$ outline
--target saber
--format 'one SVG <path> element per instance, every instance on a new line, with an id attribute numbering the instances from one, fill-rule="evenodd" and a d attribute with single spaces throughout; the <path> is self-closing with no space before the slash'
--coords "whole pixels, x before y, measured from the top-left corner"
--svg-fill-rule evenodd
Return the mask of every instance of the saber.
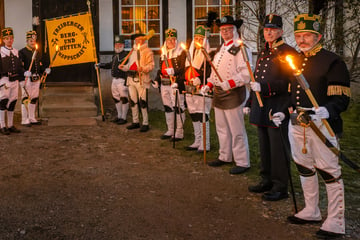
<path id="1" fill-rule="evenodd" d="M 310 127 L 324 144 L 337 156 L 345 163 L 350 167 L 356 171 L 360 173 L 360 167 L 354 162 L 349 159 L 336 147 L 332 144 L 320 130 L 311 119 L 311 117 L 304 111 L 300 111 L 299 115 L 297 118 L 298 121 L 303 124 L 307 125 L 311 126 Z"/>
<path id="2" fill-rule="evenodd" d="M 292 179 L 291 168 L 291 162 L 289 161 L 287 161 L 287 167 L 291 192 L 292 197 L 294 206 L 295 213 L 298 213 L 297 203 L 296 200 L 295 191 Z M 287 141 L 286 141 L 284 136 L 282 132 L 281 125 L 279 128 L 281 140 L 283 144 L 283 148 L 285 152 L 285 154 L 290 158 L 288 159 L 292 159 L 291 151 L 285 143 L 289 142 Z M 271 122 L 274 118 L 280 118 L 276 116 L 274 117 L 272 114 L 272 109 L 270 109 L 269 114 L 269 118 Z"/>
<path id="3" fill-rule="evenodd" d="M 247 52 L 243 43 L 241 40 L 238 40 L 238 44 L 239 43 L 243 58 L 247 66 L 250 77 L 252 82 L 256 82 L 250 65 L 249 59 L 247 53 Z M 256 96 L 258 102 L 260 107 L 263 107 L 263 103 L 259 92 L 255 92 Z"/>
<path id="4" fill-rule="evenodd" d="M 203 138 L 203 153 L 204 163 L 206 164 L 207 160 L 206 162 L 206 119 L 205 106 L 206 108 L 205 99 L 205 93 L 203 96 L 203 107 L 202 120 Z M 204 63 L 203 81 L 203 86 L 205 86 L 206 80 L 206 60 Z M 210 128 L 210 121 L 209 123 L 209 130 Z"/>
<path id="5" fill-rule="evenodd" d="M 194 93 L 186 91 L 182 91 L 182 94 L 186 94 L 190 95 L 194 96 L 192 95 L 197 96 L 204 96 L 208 98 L 213 98 L 213 96 L 208 94 L 203 94 L 205 95 L 202 94 Z"/>
<path id="6" fill-rule="evenodd" d="M 220 82 L 224 82 L 223 81 L 220 75 L 217 70 L 213 64 L 211 60 L 211 58 L 204 47 L 199 43 L 196 42 L 196 43 L 200 48 L 206 59 L 209 63 L 211 67 L 214 71 Z"/>
<path id="7" fill-rule="evenodd" d="M 304 90 L 311 102 L 313 106 L 317 109 L 319 108 L 319 106 L 317 102 L 310 89 L 310 87 L 307 81 L 301 71 L 297 69 L 293 62 L 292 56 L 291 55 L 287 55 L 285 59 L 287 60 L 290 66 L 294 71 L 293 73 L 298 82 L 303 90 Z M 334 138 L 335 134 L 331 127 L 326 119 L 321 119 L 323 123 L 327 129 L 330 135 Z"/>

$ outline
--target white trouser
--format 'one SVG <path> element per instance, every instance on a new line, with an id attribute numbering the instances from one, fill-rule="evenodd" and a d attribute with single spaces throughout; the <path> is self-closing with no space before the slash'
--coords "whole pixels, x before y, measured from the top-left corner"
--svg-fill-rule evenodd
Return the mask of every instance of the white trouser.
<path id="1" fill-rule="evenodd" d="M 289 123 L 289 138 L 293 158 L 296 163 L 310 169 L 315 172 L 315 167 L 330 174 L 335 178 L 339 178 L 341 175 L 341 168 L 338 162 L 338 158 L 319 138 L 311 128 L 307 128 Z M 344 196 L 344 187 L 342 179 L 341 179 L 332 183 L 327 183 L 326 185 L 328 204 L 328 209 L 327 218 L 321 227 L 321 229 L 332 232 L 345 234 L 345 224 L 344 213 L 345 209 Z M 301 218 L 311 220 L 317 220 L 321 219 L 320 212 L 318 208 L 319 188 L 318 186 L 317 175 L 309 177 L 301 177 L 302 186 L 306 205 L 305 208 L 296 215 Z M 336 137 L 331 137 L 326 128 L 322 125 L 321 121 L 314 121 L 314 122 L 333 145 L 339 148 L 339 145 Z M 304 142 L 307 152 L 305 153 L 301 152 L 304 146 Z"/>
<path id="2" fill-rule="evenodd" d="M 205 113 L 208 114 L 209 114 L 211 109 L 212 99 L 208 97 L 197 96 L 197 95 L 186 94 L 186 98 L 187 108 L 190 114 L 195 113 L 203 113 L 204 109 L 204 100 L 205 102 Z"/>
<path id="3" fill-rule="evenodd" d="M 184 95 L 179 93 L 179 91 L 172 88 L 168 85 L 162 85 L 161 88 L 161 94 L 163 105 L 168 107 L 172 109 L 173 112 L 176 104 L 176 108 L 180 108 L 181 112 L 180 114 L 176 113 L 176 130 L 175 137 L 178 138 L 182 138 L 184 137 L 183 128 L 183 124 L 185 120 L 185 112 Z M 166 120 L 168 131 L 163 135 L 173 135 L 174 123 L 174 117 L 170 117 L 168 113 L 166 112 L 165 114 L 166 118 L 167 122 Z M 176 92 L 177 94 L 177 103 L 176 100 Z M 167 120 L 169 119 L 173 120 L 171 121 L 173 122 Z"/>
<path id="4" fill-rule="evenodd" d="M 9 81 L 8 77 L 2 77 L 0 80 L 0 100 L 8 99 L 8 102 L 6 108 L 7 108 L 7 110 L 12 102 L 17 101 L 18 96 L 19 82 L 17 81 L 9 82 Z M 7 127 L 9 128 L 13 126 L 13 118 L 14 112 L 13 110 L 9 111 L 8 109 L 7 113 Z M 2 128 L 6 127 L 5 116 L 5 114 L 6 110 L 0 110 L 0 127 Z"/>
<path id="5" fill-rule="evenodd" d="M 127 86 L 125 86 L 125 79 L 117 78 L 113 78 L 111 88 L 111 90 L 113 98 L 120 102 L 118 102 L 115 104 L 117 112 L 117 116 L 119 119 L 123 119 L 126 120 L 129 106 L 129 103 L 123 103 L 121 100 L 121 98 L 128 98 L 129 94 L 129 91 Z"/>
<path id="6" fill-rule="evenodd" d="M 221 109 L 214 107 L 215 115 L 216 129 L 219 140 L 219 160 L 226 162 L 231 162 L 233 157 L 235 162 L 237 166 L 246 167 L 250 167 L 249 153 L 247 133 L 246 132 L 243 113 L 242 110 L 243 106 L 241 105 L 237 107 L 232 109 Z"/>
<path id="7" fill-rule="evenodd" d="M 139 123 L 139 110 L 137 104 L 139 104 L 139 100 L 142 101 L 146 102 L 146 97 L 147 93 L 146 88 L 142 85 L 140 83 L 137 78 L 135 78 L 127 77 L 130 100 L 131 99 L 135 104 L 136 105 L 131 107 L 132 113 L 132 122 L 135 123 Z M 147 108 L 141 108 L 142 117 L 143 121 L 143 125 L 148 125 L 148 115 Z"/>
<path id="8" fill-rule="evenodd" d="M 25 81 L 20 82 L 22 97 L 22 99 L 29 97 L 29 98 L 30 100 L 39 97 L 40 81 L 40 80 L 33 82 L 28 78 L 25 83 Z M 25 86 L 23 85 L 25 84 Z M 25 87 L 25 89 L 23 88 Z M 24 90 L 26 89 L 26 91 Z M 29 96 L 28 95 L 29 93 Z"/>

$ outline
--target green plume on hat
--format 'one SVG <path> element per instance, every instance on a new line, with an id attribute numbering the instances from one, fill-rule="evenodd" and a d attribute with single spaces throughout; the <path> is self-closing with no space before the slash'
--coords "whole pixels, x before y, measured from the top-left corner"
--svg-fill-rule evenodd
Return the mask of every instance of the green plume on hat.
<path id="1" fill-rule="evenodd" d="M 294 19 L 294 33 L 305 32 L 310 32 L 318 34 L 320 33 L 320 17 L 319 15 L 309 14 L 298 14 Z"/>
<path id="2" fill-rule="evenodd" d="M 167 29 L 165 32 L 165 39 L 172 37 L 177 38 L 177 30 L 173 28 L 169 28 L 171 29 Z"/>
<path id="3" fill-rule="evenodd" d="M 208 37 L 209 31 L 210 33 L 210 28 L 206 27 L 203 25 L 198 25 L 195 29 L 194 36 L 197 36 Z"/>

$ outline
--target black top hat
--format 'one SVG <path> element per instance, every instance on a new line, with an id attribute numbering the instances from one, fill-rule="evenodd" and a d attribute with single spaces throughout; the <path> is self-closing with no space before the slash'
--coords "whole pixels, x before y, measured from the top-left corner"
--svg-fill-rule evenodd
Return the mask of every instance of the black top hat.
<path id="1" fill-rule="evenodd" d="M 238 29 L 242 25 L 243 21 L 242 19 L 233 20 L 235 19 L 231 16 L 225 16 L 220 19 L 218 19 L 216 20 L 216 24 L 220 27 L 224 25 L 235 25 Z"/>
<path id="2" fill-rule="evenodd" d="M 283 19 L 279 16 L 274 14 L 270 14 L 266 16 L 264 24 L 264 28 L 277 28 L 281 29 L 283 25 L 282 20 Z"/>
<path id="3" fill-rule="evenodd" d="M 139 37 L 145 36 L 145 34 L 144 34 L 139 31 L 137 31 L 137 32 L 131 35 L 131 40 L 134 40 Z"/>

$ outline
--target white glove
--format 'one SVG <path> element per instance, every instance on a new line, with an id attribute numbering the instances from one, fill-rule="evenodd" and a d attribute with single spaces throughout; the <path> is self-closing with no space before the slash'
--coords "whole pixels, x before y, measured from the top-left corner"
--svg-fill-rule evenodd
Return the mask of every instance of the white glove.
<path id="1" fill-rule="evenodd" d="M 197 77 L 191 79 L 193 83 L 194 86 L 197 86 L 201 84 L 201 80 Z"/>
<path id="2" fill-rule="evenodd" d="M 220 87 L 225 91 L 227 91 L 231 88 L 229 82 L 230 81 L 224 81 L 220 83 Z"/>
<path id="3" fill-rule="evenodd" d="M 281 112 L 277 112 L 273 114 L 272 119 L 273 123 L 278 127 L 280 126 L 282 122 L 285 118 L 285 114 Z"/>
<path id="4" fill-rule="evenodd" d="M 255 92 L 261 92 L 261 87 L 260 83 L 256 82 L 252 82 L 251 80 L 250 85 L 251 89 Z"/>
<path id="5" fill-rule="evenodd" d="M 325 108 L 327 107 L 323 107 L 321 106 L 317 108 L 312 108 L 312 109 L 315 113 L 316 117 L 320 118 L 321 119 L 325 119 L 329 118 L 329 113 L 327 109 Z"/>
<path id="6" fill-rule="evenodd" d="M 250 107 L 243 107 L 243 114 L 245 115 L 249 115 L 250 113 Z"/>
<path id="7" fill-rule="evenodd" d="M 46 68 L 45 71 L 45 72 L 48 76 L 51 72 L 51 68 Z"/>
<path id="8" fill-rule="evenodd" d="M 159 88 L 159 84 L 158 81 L 154 81 L 152 84 L 152 87 L 156 89 Z"/>
<path id="9" fill-rule="evenodd" d="M 210 91 L 210 87 L 207 85 L 205 85 L 201 87 L 200 92 L 203 96 L 204 95 L 208 92 Z"/>
<path id="10" fill-rule="evenodd" d="M 174 74 L 174 68 L 167 68 L 165 69 L 166 71 L 169 76 L 173 76 Z"/>
<path id="11" fill-rule="evenodd" d="M 178 84 L 176 83 L 172 83 L 171 86 L 171 88 L 175 89 L 178 88 Z"/>
<path id="12" fill-rule="evenodd" d="M 31 77 L 32 73 L 29 71 L 25 71 L 24 74 L 25 77 Z"/>

